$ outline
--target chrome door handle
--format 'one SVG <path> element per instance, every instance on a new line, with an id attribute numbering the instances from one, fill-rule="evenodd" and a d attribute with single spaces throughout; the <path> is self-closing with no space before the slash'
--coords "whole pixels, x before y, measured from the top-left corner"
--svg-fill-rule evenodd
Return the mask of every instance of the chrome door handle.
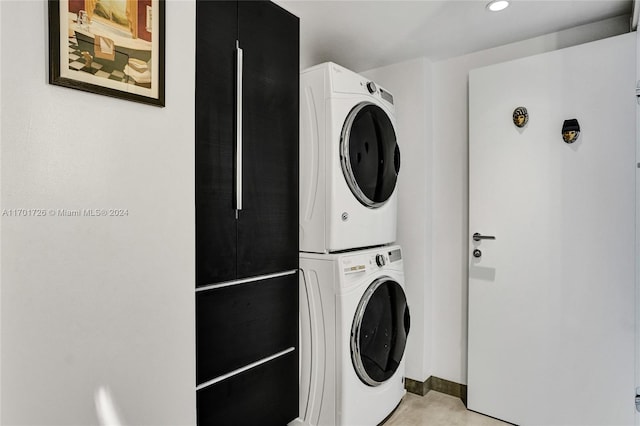
<path id="1" fill-rule="evenodd" d="M 473 236 L 473 240 L 476 241 L 484 240 L 485 239 L 490 240 L 494 240 L 497 238 L 494 236 L 484 236 L 478 233 L 474 233 Z"/>

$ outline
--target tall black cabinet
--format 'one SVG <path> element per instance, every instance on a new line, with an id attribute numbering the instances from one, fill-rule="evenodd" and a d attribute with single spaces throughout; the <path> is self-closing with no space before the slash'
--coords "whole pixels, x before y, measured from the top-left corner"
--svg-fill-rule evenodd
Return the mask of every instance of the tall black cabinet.
<path id="1" fill-rule="evenodd" d="M 298 191 L 299 19 L 269 1 L 201 1 L 196 3 L 196 342 L 197 416 L 199 425 L 283 425 L 298 416 Z"/>

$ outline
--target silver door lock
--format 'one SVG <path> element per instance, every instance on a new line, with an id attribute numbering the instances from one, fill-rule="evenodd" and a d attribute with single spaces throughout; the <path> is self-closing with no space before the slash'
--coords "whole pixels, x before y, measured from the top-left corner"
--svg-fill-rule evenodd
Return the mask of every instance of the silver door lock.
<path id="1" fill-rule="evenodd" d="M 473 256 L 476 258 L 480 258 L 482 254 L 482 252 L 478 249 L 474 249 L 473 252 Z"/>

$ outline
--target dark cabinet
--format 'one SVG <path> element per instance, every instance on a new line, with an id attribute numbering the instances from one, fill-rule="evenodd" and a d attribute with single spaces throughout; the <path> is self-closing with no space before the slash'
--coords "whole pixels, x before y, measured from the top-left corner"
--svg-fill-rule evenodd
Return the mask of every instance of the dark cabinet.
<path id="1" fill-rule="evenodd" d="M 284 425 L 298 416 L 298 203 L 299 19 L 269 1 L 198 1 L 196 5 L 196 119 L 195 126 L 196 182 L 196 393 L 198 425 Z"/>
<path id="2" fill-rule="evenodd" d="M 263 364 L 199 391 L 196 398 L 198 425 L 231 426 L 244 425 L 251 426 L 284 426 L 294 418 L 290 413 L 298 411 L 298 372 L 290 368 L 291 363 L 298 363 L 298 355 L 292 352 L 274 360 L 269 364 Z M 242 399 L 236 396 L 242 394 Z"/>
<path id="3" fill-rule="evenodd" d="M 198 1 L 196 13 L 196 237 L 196 281 L 199 286 L 297 268 L 298 244 L 298 206 L 299 28 L 298 19 L 271 2 L 261 1 Z M 236 40 L 242 52 L 242 65 L 237 66 Z M 242 82 L 241 94 L 237 95 L 236 85 L 239 74 Z M 235 209 L 239 198 L 243 208 Z M 239 132 L 241 136 L 240 151 L 237 140 Z M 235 128 L 241 121 L 241 133 Z M 241 179 L 236 177 L 241 168 Z"/>
<path id="4" fill-rule="evenodd" d="M 234 207 L 235 122 L 236 118 L 235 99 L 235 80 L 236 68 L 233 50 L 237 39 L 237 2 L 218 1 L 214 2 L 201 1 L 196 4 L 196 56 L 195 155 L 196 247 L 196 286 L 235 278 L 237 254 L 237 223 Z"/>
<path id="5" fill-rule="evenodd" d="M 284 276 L 224 287 L 209 291 L 198 292 L 196 299 L 196 318 L 198 358 L 196 377 L 197 383 L 202 383 L 287 349 L 297 346 L 298 332 L 296 325 L 298 317 L 297 273 Z"/>

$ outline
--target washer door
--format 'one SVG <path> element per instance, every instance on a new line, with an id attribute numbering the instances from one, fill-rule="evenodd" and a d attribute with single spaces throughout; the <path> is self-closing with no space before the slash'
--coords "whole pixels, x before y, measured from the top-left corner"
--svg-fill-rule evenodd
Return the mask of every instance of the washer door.
<path id="1" fill-rule="evenodd" d="M 359 202 L 367 207 L 376 208 L 382 205 L 387 201 L 394 191 L 400 167 L 400 152 L 397 144 L 395 131 L 392 122 L 382 108 L 370 102 L 364 102 L 355 106 L 350 112 L 342 129 L 340 147 L 342 170 L 349 187 Z"/>
<path id="2" fill-rule="evenodd" d="M 366 384 L 370 386 L 377 386 L 385 382 L 396 372 L 402 359 L 410 326 L 410 317 L 405 295 L 400 285 L 389 277 L 384 276 L 377 279 L 369 286 L 358 305 L 352 326 L 351 335 L 351 357 L 357 376 Z"/>

